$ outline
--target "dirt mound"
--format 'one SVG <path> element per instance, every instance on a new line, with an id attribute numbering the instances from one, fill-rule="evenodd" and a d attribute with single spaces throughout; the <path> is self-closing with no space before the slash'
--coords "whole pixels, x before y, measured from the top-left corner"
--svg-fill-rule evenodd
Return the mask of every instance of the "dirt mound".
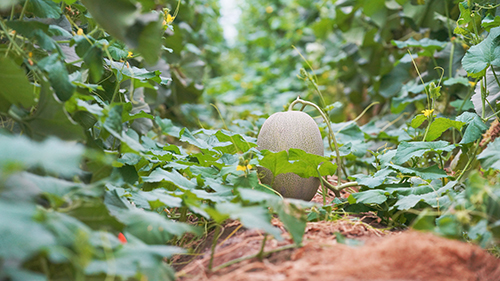
<path id="1" fill-rule="evenodd" d="M 203 255 L 183 268 L 178 274 L 181 280 L 241 281 L 246 280 L 301 280 L 343 280 L 347 281 L 364 280 L 426 280 L 455 281 L 465 280 L 500 281 L 500 261 L 477 246 L 443 238 L 427 233 L 412 231 L 396 232 L 382 231 L 360 221 L 341 220 L 333 222 L 322 222 L 308 223 L 304 240 L 304 247 L 294 249 L 290 238 L 280 242 L 270 238 L 266 243 L 265 251 L 270 253 L 261 261 L 256 258 L 244 259 L 238 263 L 230 264 L 234 260 L 254 255 L 259 252 L 264 236 L 258 231 L 245 230 L 227 239 L 217 247 L 214 262 L 214 272 L 210 273 L 206 271 L 210 257 L 210 250 L 206 251 Z M 335 233 L 340 233 L 347 238 L 355 238 L 365 245 L 353 247 L 338 243 Z"/>

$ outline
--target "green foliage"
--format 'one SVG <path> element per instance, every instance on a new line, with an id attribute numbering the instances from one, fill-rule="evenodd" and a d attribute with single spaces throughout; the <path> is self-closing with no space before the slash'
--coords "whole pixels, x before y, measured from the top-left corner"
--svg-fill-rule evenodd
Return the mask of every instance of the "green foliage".
<path id="1" fill-rule="evenodd" d="M 25 280 L 144 280 L 175 280 L 174 270 L 164 259 L 185 251 L 186 236 L 197 238 L 230 219 L 240 221 L 246 228 L 262 230 L 280 240 L 282 232 L 270 222 L 276 215 L 299 246 L 308 220 L 335 219 L 339 214 L 373 212 L 389 226 L 410 227 L 436 232 L 445 236 L 473 241 L 486 248 L 499 243 L 500 167 L 498 131 L 493 127 L 483 136 L 499 113 L 498 42 L 500 23 L 497 7 L 483 1 L 427 0 L 421 6 L 407 0 L 343 1 L 260 0 L 242 4 L 238 37 L 231 48 L 223 41 L 217 0 L 200 0 L 175 2 L 143 0 L 76 1 L 72 0 L 0 0 L 0 212 L 0 279 Z M 266 117 L 299 97 L 316 102 L 329 118 L 330 126 L 318 121 L 325 144 L 325 157 L 294 149 L 280 152 L 258 151 L 255 138 Z M 274 175 L 291 172 L 303 177 L 335 175 L 337 168 L 337 162 L 343 179 L 357 180 L 335 188 L 359 186 L 348 198 L 335 198 L 333 206 L 282 198 L 269 187 L 260 183 L 256 166 L 268 167 Z M 341 159 L 337 158 L 328 127 L 332 127 Z"/>

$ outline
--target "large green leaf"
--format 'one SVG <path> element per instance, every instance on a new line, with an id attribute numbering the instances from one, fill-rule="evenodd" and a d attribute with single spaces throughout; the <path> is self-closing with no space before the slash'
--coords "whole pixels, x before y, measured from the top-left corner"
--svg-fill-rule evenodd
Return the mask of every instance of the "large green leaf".
<path id="1" fill-rule="evenodd" d="M 436 141 L 432 142 L 401 142 L 397 149 L 396 155 L 393 159 L 395 163 L 400 164 L 404 163 L 409 160 L 413 157 L 419 157 L 423 156 L 427 152 L 434 151 L 438 153 L 444 152 L 448 152 L 452 151 L 455 147 L 455 145 L 451 145 L 445 141 Z"/>
<path id="2" fill-rule="evenodd" d="M 483 168 L 487 169 L 491 168 L 495 169 L 500 170 L 500 138 L 496 138 L 492 143 L 488 144 L 487 148 L 482 152 L 478 155 L 478 158 L 481 162 Z"/>
<path id="3" fill-rule="evenodd" d="M 466 123 L 467 125 L 460 144 L 467 144 L 471 143 L 475 141 L 481 137 L 482 133 L 488 129 L 488 127 L 481 119 L 477 114 L 469 112 L 465 112 L 455 119 L 457 120 Z"/>
<path id="4" fill-rule="evenodd" d="M 441 208 L 449 202 L 449 198 L 446 194 L 458 183 L 454 181 L 450 181 L 444 186 L 438 188 L 431 185 L 427 185 L 415 187 L 390 188 L 386 190 L 393 193 L 391 194 L 397 195 L 398 199 L 394 207 L 399 210 L 408 210 L 416 206 L 420 202 L 424 202 L 434 208 Z"/>
<path id="5" fill-rule="evenodd" d="M 484 78 L 486 81 L 486 83 L 481 82 L 476 84 L 475 88 L 474 93 L 471 98 L 472 103 L 475 110 L 478 115 L 483 116 L 489 116 L 496 112 L 495 105 L 499 102 L 500 98 L 500 86 L 498 82 L 497 84 L 498 74 L 500 71 L 500 67 L 496 66 L 497 67 L 491 67 L 487 69 Z M 483 109 L 483 95 L 485 95 L 485 105 Z M 484 88 L 486 92 L 482 92 Z"/>
<path id="6" fill-rule="evenodd" d="M 31 85 L 26 76 L 26 73 L 13 61 L 9 57 L 0 56 L 0 86 L 0 97 L 6 100 L 8 103 L 0 102 L 0 111 L 6 113 L 9 109 L 11 104 L 28 108 L 35 104 L 35 87 Z"/>
<path id="7" fill-rule="evenodd" d="M 470 48 L 462 59 L 462 63 L 463 67 L 468 73 L 473 74 L 477 74 L 482 72 L 491 65 L 500 66 L 500 27 L 496 27 L 491 29 L 489 35 L 480 43 Z"/>
<path id="8" fill-rule="evenodd" d="M 355 203 L 374 204 L 381 204 L 385 202 L 388 199 L 386 195 L 384 190 L 375 189 L 373 190 L 369 190 L 357 193 L 353 193 L 351 196 L 356 199 Z"/>
<path id="9" fill-rule="evenodd" d="M 29 117 L 24 120 L 29 127 L 29 132 L 35 139 L 42 139 L 49 136 L 56 136 L 65 140 L 84 140 L 85 138 L 84 132 L 82 127 L 74 122 L 67 113 L 62 103 L 56 100 L 47 82 L 43 82 L 41 88 L 40 97 L 37 109 L 34 115 Z"/>
<path id="10" fill-rule="evenodd" d="M 4 171 L 12 167 L 24 168 L 41 167 L 50 172 L 65 176 L 69 176 L 73 175 L 79 171 L 80 162 L 84 149 L 80 144 L 65 142 L 54 138 L 48 139 L 41 143 L 32 141 L 23 136 L 10 136 L 0 135 L 0 161 L 0 171 Z"/>
<path id="11" fill-rule="evenodd" d="M 78 202 L 74 202 L 72 206 L 66 210 L 65 209 L 65 214 L 69 215 L 75 218 L 84 223 L 91 228 L 95 230 L 106 230 L 123 231 L 124 225 L 113 216 L 110 214 L 110 210 L 108 208 L 100 198 L 86 199 L 81 198 Z"/>
<path id="12" fill-rule="evenodd" d="M 109 33 L 116 38 L 124 42 L 130 47 L 136 49 L 140 52 L 147 63 L 153 64 L 158 60 L 162 42 L 161 38 L 162 32 L 162 20 L 159 13 L 154 11 L 143 15 L 136 5 L 131 0 L 109 0 L 105 1 L 95 0 L 84 0 L 82 1 L 95 20 Z"/>
<path id="13" fill-rule="evenodd" d="M 154 171 L 148 176 L 141 177 L 144 182 L 159 182 L 164 181 L 169 182 L 182 189 L 194 189 L 197 185 L 196 181 L 193 181 L 188 179 L 175 170 L 171 172 L 159 168 Z"/>
<path id="14" fill-rule="evenodd" d="M 60 17 L 61 13 L 61 10 L 59 6 L 51 0 L 29 0 L 28 3 L 27 10 L 35 14 L 37 17 L 42 18 L 52 18 L 56 19 Z"/>
<path id="15" fill-rule="evenodd" d="M 56 43 L 51 37 L 57 34 L 67 33 L 66 36 L 71 36 L 68 32 L 62 29 L 55 28 L 55 25 L 50 26 L 44 23 L 36 21 L 8 21 L 7 25 L 18 33 L 31 40 L 36 41 L 38 46 L 48 51 L 52 51 L 57 48 Z"/>
<path id="16" fill-rule="evenodd" d="M 269 234 L 273 235 L 276 239 L 282 239 L 281 231 L 270 223 L 271 217 L 266 207 L 262 206 L 257 206 L 245 207 L 240 204 L 231 203 L 227 202 L 228 203 L 216 204 L 216 210 L 222 214 L 226 215 L 233 219 L 238 219 L 245 227 L 255 229 L 259 229 L 263 230 Z"/>
<path id="17" fill-rule="evenodd" d="M 438 118 L 434 119 L 429 128 L 428 133 L 425 140 L 428 141 L 432 141 L 436 139 L 442 135 L 442 133 L 451 128 L 456 128 L 454 129 L 460 130 L 465 123 L 464 122 L 456 121 L 446 118 Z"/>
<path id="18" fill-rule="evenodd" d="M 311 207 L 315 204 L 314 203 L 291 199 L 287 199 L 283 200 L 275 194 L 248 188 L 244 188 L 237 190 L 243 200 L 247 200 L 254 203 L 262 203 L 271 207 L 277 212 L 280 219 L 283 223 L 285 227 L 290 233 L 294 241 L 297 245 L 301 245 L 306 225 L 306 218 L 304 208 Z"/>
<path id="19" fill-rule="evenodd" d="M 9 198 L 16 200 L 28 201 L 37 198 L 37 195 L 44 194 L 53 207 L 58 207 L 65 203 L 66 203 L 64 197 L 71 194 L 73 192 L 78 190 L 83 187 L 79 184 L 52 177 L 41 176 L 25 172 L 21 172 L 10 177 L 6 184 L 6 189 L 10 191 L 6 194 L 4 189 L 4 194 Z"/>
<path id="20" fill-rule="evenodd" d="M 57 54 L 53 54 L 49 56 L 44 58 L 38 62 L 38 66 L 48 73 L 49 80 L 51 85 L 55 92 L 59 100 L 66 101 L 70 99 L 74 92 L 77 87 L 71 83 L 69 79 L 69 75 L 65 65 L 62 58 Z"/>
<path id="21" fill-rule="evenodd" d="M 30 257 L 43 249 L 56 244 L 56 240 L 53 235 L 38 222 L 34 220 L 35 212 L 35 205 L 16 202 L 8 202 L 4 200 L 0 200 L 0 213 L 3 213 L 0 217 L 0 256 L 4 260 L 11 260 L 16 263 Z"/>
<path id="22" fill-rule="evenodd" d="M 270 170 L 273 175 L 276 176 L 279 174 L 288 172 L 290 164 L 288 161 L 288 155 L 287 151 L 283 151 L 277 152 L 275 153 L 270 151 L 264 150 L 262 152 L 264 156 L 259 162 L 260 165 Z"/>
<path id="23" fill-rule="evenodd" d="M 335 173 L 336 165 L 330 162 L 328 158 L 318 155 L 307 153 L 302 150 L 292 148 L 287 151 L 273 152 L 266 150 L 262 151 L 264 157 L 259 160 L 259 165 L 268 169 L 276 176 L 283 173 L 294 173 L 304 178 L 314 177 L 318 177 L 318 169 L 324 175 L 330 175 Z"/>
<path id="24" fill-rule="evenodd" d="M 83 58 L 84 61 L 86 65 L 89 69 L 92 80 L 96 82 L 99 81 L 102 76 L 104 72 L 103 63 L 103 52 L 101 48 L 95 45 L 94 45 L 87 51 Z"/>
<path id="25" fill-rule="evenodd" d="M 385 168 L 378 171 L 373 175 L 363 175 L 365 174 L 356 175 L 352 176 L 355 177 L 359 185 L 365 186 L 369 188 L 373 188 L 377 187 L 381 185 L 387 180 L 389 175 L 394 172 L 391 169 Z"/>
<path id="26" fill-rule="evenodd" d="M 424 168 L 408 168 L 397 165 L 392 164 L 388 164 L 387 166 L 406 175 L 417 176 L 422 178 L 423 179 L 428 180 L 439 179 L 448 177 L 448 176 L 445 171 L 441 169 L 436 165 Z"/>
<path id="27" fill-rule="evenodd" d="M 138 42 L 136 49 L 142 56 L 147 63 L 152 64 L 156 63 L 159 57 L 162 44 L 162 35 L 163 31 L 162 18 L 159 13 L 151 13 L 147 14 L 144 14 L 139 17 L 134 27 L 128 30 L 127 35 L 127 41 L 129 45 L 133 46 L 135 42 Z M 137 38 L 137 34 L 140 36 Z"/>
<path id="28" fill-rule="evenodd" d="M 432 56 L 436 50 L 442 50 L 447 43 L 447 42 L 440 41 L 432 39 L 426 38 L 419 40 L 418 41 L 413 38 L 411 38 L 405 41 L 400 41 L 394 40 L 393 39 L 392 44 L 399 48 L 418 47 L 423 49 L 424 51 L 419 52 L 419 55 L 426 56 Z"/>
<path id="29" fill-rule="evenodd" d="M 140 13 L 138 9 L 131 0 L 109 0 L 105 1 L 97 0 L 83 0 L 82 2 L 91 14 L 94 19 L 110 34 L 121 41 L 125 42 L 126 37 L 126 33 L 129 27 L 133 25 Z"/>
<path id="30" fill-rule="evenodd" d="M 194 226 L 189 224 L 172 221 L 167 218 L 155 212 L 150 212 L 138 209 L 131 209 L 129 210 L 113 211 L 113 214 L 122 222 L 126 225 L 125 231 L 139 238 L 147 244 L 165 244 L 175 236 L 181 236 L 187 232 L 191 233 L 200 234 L 200 229 Z"/>
<path id="31" fill-rule="evenodd" d="M 121 277 L 124 280 L 139 278 L 152 281 L 175 281 L 175 276 L 174 271 L 164 261 L 164 259 L 170 257 L 174 254 L 182 254 L 184 250 L 177 247 L 161 245 L 148 245 L 136 238 L 130 233 L 124 233 L 128 242 L 120 247 L 117 247 L 115 251 L 111 253 L 113 257 L 111 260 L 103 258 L 93 260 L 85 269 L 85 273 L 89 275 L 97 275 L 103 273 L 109 276 Z M 112 242 L 117 243 L 116 237 Z"/>

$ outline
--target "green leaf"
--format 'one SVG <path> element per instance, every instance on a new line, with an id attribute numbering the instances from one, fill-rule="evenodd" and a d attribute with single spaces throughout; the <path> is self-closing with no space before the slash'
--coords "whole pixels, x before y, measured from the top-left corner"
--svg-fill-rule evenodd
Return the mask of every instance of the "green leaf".
<path id="1" fill-rule="evenodd" d="M 123 121 L 122 118 L 123 114 L 127 114 L 126 112 L 124 113 L 124 104 L 112 104 L 107 117 L 104 122 L 103 127 L 116 138 L 120 140 L 122 144 L 126 144 L 130 149 L 137 151 L 145 151 L 146 149 L 139 141 L 136 133 L 135 138 L 131 137 L 131 135 L 134 136 L 134 130 L 123 131 L 122 126 Z"/>
<path id="2" fill-rule="evenodd" d="M 298 206 L 292 203 L 294 201 L 286 200 L 279 200 L 278 203 L 273 205 L 274 210 L 277 212 L 280 219 L 283 223 L 285 227 L 291 235 L 296 245 L 301 245 L 305 231 L 307 218 L 304 210 Z"/>
<path id="3" fill-rule="evenodd" d="M 179 127 L 174 125 L 172 121 L 169 119 L 163 119 L 158 116 L 155 116 L 155 123 L 161 128 L 162 132 L 168 135 L 176 137 L 180 137 L 180 133 L 182 129 Z"/>
<path id="4" fill-rule="evenodd" d="M 413 157 L 422 157 L 425 153 L 433 151 L 439 153 L 444 152 L 448 152 L 452 151 L 455 147 L 455 145 L 451 145 L 445 141 L 423 142 L 406 142 L 402 141 L 398 147 L 396 154 L 393 159 L 394 163 L 398 164 L 402 164 L 409 160 Z"/>
<path id="5" fill-rule="evenodd" d="M 465 55 L 462 60 L 462 64 L 464 69 L 470 74 L 477 74 L 482 72 L 491 65 L 500 66 L 500 27 L 496 27 L 491 29 L 489 35 L 480 43 L 470 48 Z"/>
<path id="6" fill-rule="evenodd" d="M 75 218 L 84 223 L 91 228 L 95 230 L 107 230 L 122 231 L 125 224 L 123 224 L 110 214 L 110 211 L 101 199 L 99 198 L 86 199 L 82 198 L 77 203 L 75 202 L 69 209 L 65 210 L 65 214 L 69 215 Z"/>
<path id="7" fill-rule="evenodd" d="M 129 30 L 127 33 L 127 40 L 132 47 L 134 42 L 138 42 L 137 50 L 148 64 L 152 64 L 156 63 L 159 58 L 161 48 L 162 44 L 162 35 L 163 31 L 162 18 L 159 13 L 148 13 L 140 16 L 137 20 L 136 24 L 133 29 Z M 137 26 L 138 26 L 142 29 L 137 33 L 138 29 Z M 136 34 L 139 34 L 139 38 L 136 38 Z"/>
<path id="8" fill-rule="evenodd" d="M 356 199 L 355 203 L 372 204 L 380 204 L 384 203 L 388 199 L 386 195 L 385 196 L 385 191 L 377 189 L 373 189 L 351 194 L 352 195 L 354 199 Z"/>
<path id="9" fill-rule="evenodd" d="M 194 136 L 187 128 L 183 128 L 180 133 L 180 141 L 185 142 L 186 142 L 199 148 L 202 149 L 212 150 L 212 146 L 208 144 L 205 140 L 194 137 Z"/>
<path id="10" fill-rule="evenodd" d="M 71 83 L 69 79 L 69 75 L 65 66 L 62 60 L 58 54 L 53 54 L 49 56 L 44 58 L 38 62 L 38 66 L 48 73 L 49 81 L 57 96 L 61 101 L 66 101 L 70 99 L 74 92 L 77 87 Z"/>
<path id="11" fill-rule="evenodd" d="M 432 212 L 432 211 L 428 209 L 424 209 L 423 211 L 419 213 L 418 217 L 414 220 L 411 227 L 414 229 L 418 230 L 427 231 L 433 231 L 435 227 L 435 221 L 436 217 Z"/>
<path id="12" fill-rule="evenodd" d="M 88 237 L 92 231 L 88 226 L 76 219 L 63 213 L 56 212 L 50 211 L 43 211 L 44 221 L 43 223 L 46 228 L 52 232 L 57 239 L 58 244 L 68 247 L 75 245 L 75 243 L 83 243 L 77 240 L 81 239 L 82 234 Z"/>
<path id="13" fill-rule="evenodd" d="M 459 111 L 466 111 L 472 109 L 474 109 L 474 105 L 472 101 L 469 99 L 465 100 L 457 99 L 457 100 L 450 102 L 450 105 L 454 107 L 457 111 L 460 109 L 462 109 Z"/>
<path id="14" fill-rule="evenodd" d="M 102 273 L 111 276 L 120 277 L 124 280 L 139 278 L 151 281 L 175 281 L 175 276 L 174 271 L 163 260 L 175 254 L 182 254 L 184 250 L 177 247 L 161 245 L 148 245 L 136 238 L 130 233 L 124 233 L 128 242 L 112 252 L 113 262 L 111 266 L 110 260 L 105 258 L 95 259 L 91 261 L 89 265 L 85 268 L 85 273 L 89 275 L 96 275 Z M 115 237 L 114 243 L 117 242 Z"/>
<path id="15" fill-rule="evenodd" d="M 144 87 L 146 83 L 156 82 L 157 83 L 166 86 L 171 79 L 161 76 L 161 72 L 159 70 L 153 71 L 149 71 L 143 68 L 139 68 L 134 66 L 128 66 L 125 62 L 121 62 L 111 61 L 105 60 L 110 66 L 117 75 L 118 76 L 124 76 L 118 80 L 123 81 L 129 79 L 136 79 L 142 83 L 141 87 Z"/>
<path id="16" fill-rule="evenodd" d="M 25 172 L 18 174 L 19 177 L 22 177 L 24 184 L 30 183 L 37 187 L 41 192 L 46 193 L 60 197 L 63 197 L 76 190 L 77 190 L 83 187 L 80 184 L 60 179 L 52 177 L 42 176 L 37 175 Z"/>
<path id="17" fill-rule="evenodd" d="M 104 72 L 103 63 L 103 52 L 101 48 L 95 45 L 88 50 L 83 58 L 84 62 L 85 62 L 86 66 L 88 66 L 92 80 L 96 82 L 99 81 L 102 76 Z"/>
<path id="18" fill-rule="evenodd" d="M 53 33 L 60 33 L 61 29 L 54 28 L 54 24 L 50 26 L 41 22 L 35 21 L 10 21 L 6 24 L 18 33 L 25 37 L 37 42 L 40 47 L 48 51 L 52 51 L 57 48 L 56 43 L 51 37 L 57 35 Z"/>
<path id="19" fill-rule="evenodd" d="M 425 115 L 421 114 L 417 114 L 412 120 L 410 124 L 410 126 L 414 128 L 418 128 L 424 121 L 428 120 L 428 119 Z"/>
<path id="20" fill-rule="evenodd" d="M 234 144 L 235 145 L 230 146 L 231 150 L 230 151 L 226 151 L 226 153 L 230 153 L 233 154 L 237 152 L 245 152 L 252 148 L 257 146 L 256 141 L 255 139 L 252 139 L 246 136 L 227 131 L 223 130 L 220 130 L 215 133 L 215 135 L 219 141 L 224 142 L 230 142 Z"/>
<path id="21" fill-rule="evenodd" d="M 158 168 L 157 168 L 148 176 L 142 177 L 143 182 L 159 182 L 163 181 L 170 182 L 182 189 L 194 189 L 197 185 L 197 183 L 184 177 L 175 170 L 171 172 Z"/>
<path id="22" fill-rule="evenodd" d="M 490 32 L 490 29 L 496 27 L 500 26 L 500 16 L 496 15 L 497 16 L 493 16 L 492 14 L 487 14 L 486 17 L 484 17 L 481 23 L 481 25 L 486 31 Z"/>
<path id="23" fill-rule="evenodd" d="M 289 162 L 292 162 L 292 166 L 288 172 L 292 172 L 304 178 L 314 177 L 318 175 L 317 171 L 319 166 L 323 164 L 325 168 L 328 163 L 330 168 L 326 170 L 331 171 L 333 170 L 335 173 L 336 166 L 329 161 L 329 159 L 322 156 L 308 153 L 300 149 L 291 148 L 288 152 L 288 158 Z"/>
<path id="24" fill-rule="evenodd" d="M 105 1 L 97 0 L 83 0 L 82 2 L 91 14 L 94 19 L 98 23 L 110 34 L 116 38 L 124 42 L 126 41 L 126 34 L 129 27 L 133 25 L 140 14 L 140 12 L 131 0 L 109 0 Z"/>
<path id="25" fill-rule="evenodd" d="M 161 15 L 155 11 L 145 14 L 141 14 L 137 6 L 131 0 L 109 0 L 105 1 L 95 0 L 84 0 L 82 1 L 95 20 L 111 35 L 125 43 L 130 47 L 135 49 L 142 54 L 142 56 L 148 64 L 154 64 L 158 59 L 162 44 L 162 33 L 163 29 Z"/>
<path id="26" fill-rule="evenodd" d="M 283 173 L 294 173 L 303 178 L 316 177 L 318 176 L 318 168 L 321 174 L 325 175 L 335 173 L 336 168 L 336 164 L 331 163 L 327 157 L 308 153 L 302 150 L 292 148 L 287 151 L 274 152 L 266 150 L 261 151 L 264 157 L 259 160 L 259 165 L 268 169 L 276 176 Z"/>
<path id="27" fill-rule="evenodd" d="M 369 188 L 375 188 L 383 184 L 388 178 L 388 177 L 393 171 L 387 168 L 385 168 L 376 172 L 373 176 L 369 175 L 356 175 L 352 176 L 355 177 L 359 185 L 365 186 Z"/>
<path id="28" fill-rule="evenodd" d="M 469 80 L 465 77 L 454 77 L 446 79 L 443 83 L 443 85 L 449 87 L 455 85 L 460 85 L 460 84 L 467 87 L 471 87 L 470 86 Z"/>
<path id="29" fill-rule="evenodd" d="M 194 226 L 185 223 L 181 223 L 169 220 L 169 219 L 155 212 L 150 212 L 138 209 L 134 209 L 130 210 L 125 210 L 114 212 L 113 213 L 118 219 L 126 225 L 125 231 L 139 238 L 147 244 L 165 244 L 175 236 L 181 236 L 187 232 L 199 235 L 200 233 L 200 229 Z"/>
<path id="30" fill-rule="evenodd" d="M 413 38 L 410 38 L 409 40 L 403 41 L 392 40 L 392 44 L 397 47 L 401 49 L 403 48 L 414 47 L 418 47 L 423 49 L 425 51 L 419 52 L 419 55 L 426 56 L 432 56 L 436 50 L 440 50 L 444 48 L 447 43 L 447 42 L 440 41 L 432 39 L 426 38 L 424 38 L 418 41 Z"/>
<path id="31" fill-rule="evenodd" d="M 32 141 L 23 136 L 10 136 L 0 135 L 0 161 L 0 171 L 4 171 L 13 166 L 19 165 L 20 168 L 41 167 L 52 173 L 59 174 L 65 176 L 71 176 L 80 171 L 79 166 L 84 149 L 82 145 L 70 142 L 64 142 L 60 140 L 52 138 L 40 143 Z"/>
<path id="32" fill-rule="evenodd" d="M 436 219 L 436 227 L 435 232 L 436 232 L 444 236 L 453 237 L 462 237 L 463 235 L 463 231 L 461 225 L 461 224 L 456 216 L 452 214 L 446 214 Z"/>
<path id="33" fill-rule="evenodd" d="M 40 18 L 52 18 L 57 19 L 59 18 L 61 14 L 61 10 L 59 6 L 51 0 L 29 0 L 28 3 L 27 10 L 35 15 Z"/>
<path id="34" fill-rule="evenodd" d="M 11 260 L 14 262 L 26 259 L 45 248 L 56 244 L 56 240 L 52 234 L 39 223 L 34 220 L 35 210 L 35 205 L 18 202 L 8 202 L 4 200 L 0 200 L 0 230 L 0 256 L 4 260 Z"/>
<path id="35" fill-rule="evenodd" d="M 262 152 L 264 156 L 259 162 L 259 165 L 266 168 L 270 170 L 274 177 L 282 173 L 287 173 L 290 168 L 290 164 L 288 161 L 288 155 L 287 151 L 281 151 L 275 153 L 267 150 L 263 150 Z"/>
<path id="36" fill-rule="evenodd" d="M 449 177 L 444 170 L 441 169 L 436 165 L 424 168 L 408 168 L 397 165 L 392 164 L 388 164 L 387 166 L 406 175 L 417 176 L 427 180 L 439 179 Z"/>
<path id="37" fill-rule="evenodd" d="M 462 122 L 468 125 L 467 126 L 464 133 L 460 144 L 468 144 L 473 142 L 479 139 L 482 135 L 488 128 L 488 127 L 477 114 L 469 112 L 465 112 L 455 119 Z"/>
<path id="38" fill-rule="evenodd" d="M 161 189 L 156 189 L 151 191 L 147 192 L 140 191 L 136 194 L 149 203 L 151 209 L 155 209 L 159 207 L 166 206 L 173 208 L 176 207 L 182 207 L 182 199 L 169 194 L 169 192 L 165 190 Z M 138 200 L 133 200 L 136 201 Z"/>
<path id="39" fill-rule="evenodd" d="M 280 240 L 282 239 L 281 232 L 278 228 L 274 227 L 270 222 L 271 218 L 269 212 L 265 206 L 258 206 L 244 207 L 239 204 L 235 203 L 226 203 L 216 204 L 216 210 L 219 212 L 228 216 L 232 219 L 236 219 L 240 221 L 245 227 L 252 229 L 259 229 L 263 230 L 269 234 L 274 236 L 276 239 Z"/>
<path id="40" fill-rule="evenodd" d="M 436 139 L 441 136 L 443 132 L 451 128 L 456 128 L 454 129 L 460 130 L 465 124 L 464 122 L 456 121 L 446 118 L 437 118 L 432 121 L 432 122 L 429 128 L 428 133 L 426 137 L 426 141 L 432 141 Z"/>
<path id="41" fill-rule="evenodd" d="M 492 168 L 498 170 L 500 170 L 500 138 L 496 138 L 493 142 L 489 143 L 487 147 L 479 154 L 477 158 L 481 161 L 481 164 L 484 169 L 488 169 Z"/>
<path id="42" fill-rule="evenodd" d="M 29 129 L 28 133 L 37 139 L 42 139 L 49 136 L 56 136 L 65 140 L 84 140 L 85 138 L 83 128 L 72 120 L 66 112 L 63 104 L 56 100 L 56 98 L 53 94 L 47 82 L 43 82 L 41 88 L 40 97 L 37 109 L 34 115 L 29 117 L 24 120 L 27 125 L 29 125 Z"/>
<path id="43" fill-rule="evenodd" d="M 6 104 L 0 104 L 0 110 L 6 113 L 9 109 L 11 104 L 28 108 L 35 104 L 35 88 L 27 79 L 25 71 L 9 58 L 7 58 L 0 56 L 0 86 L 0 96 L 10 103 Z"/>

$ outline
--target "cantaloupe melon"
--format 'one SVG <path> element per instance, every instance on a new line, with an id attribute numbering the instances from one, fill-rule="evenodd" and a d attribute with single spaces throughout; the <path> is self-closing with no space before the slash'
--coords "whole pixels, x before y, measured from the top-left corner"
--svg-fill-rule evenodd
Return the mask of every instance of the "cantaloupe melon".
<path id="1" fill-rule="evenodd" d="M 259 133 L 257 140 L 258 149 L 262 150 L 266 149 L 275 152 L 286 150 L 291 148 L 300 149 L 308 153 L 324 156 L 324 150 L 323 141 L 318 126 L 312 117 L 301 111 L 286 111 L 272 114 L 263 124 Z M 320 184 L 319 178 L 314 177 L 308 178 L 303 178 L 293 173 L 280 174 L 273 180 L 273 175 L 270 170 L 262 167 L 258 167 L 261 182 L 265 184 L 270 185 L 284 197 L 300 199 L 309 201 L 313 198 Z"/>

